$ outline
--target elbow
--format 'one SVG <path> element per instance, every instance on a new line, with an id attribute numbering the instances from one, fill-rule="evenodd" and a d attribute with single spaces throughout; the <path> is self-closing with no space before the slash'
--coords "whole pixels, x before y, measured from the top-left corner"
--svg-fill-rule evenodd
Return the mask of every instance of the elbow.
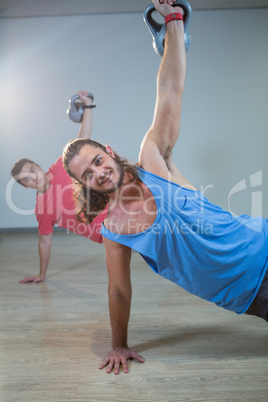
<path id="1" fill-rule="evenodd" d="M 167 93 L 159 96 L 158 101 L 158 105 L 157 114 L 163 116 L 165 120 L 165 124 L 167 127 L 169 120 L 172 124 L 174 121 L 174 117 L 178 116 L 180 112 L 182 100 L 182 93 Z"/>
<path id="2" fill-rule="evenodd" d="M 47 235 L 43 235 L 39 236 L 39 245 L 44 247 L 48 247 L 51 246 L 52 238 L 52 233 L 51 233 Z"/>
<path id="3" fill-rule="evenodd" d="M 182 101 L 183 92 L 183 88 L 176 87 L 169 90 L 166 88 L 159 89 L 158 94 L 158 104 L 164 109 L 168 112 L 168 111 L 172 111 L 175 107 L 176 110 L 179 104 L 180 105 Z"/>
<path id="4" fill-rule="evenodd" d="M 158 96 L 167 96 L 171 98 L 176 98 L 181 97 L 184 91 L 184 82 L 182 82 L 178 80 L 178 81 L 173 82 L 169 83 L 163 83 L 158 85 Z"/>
<path id="5" fill-rule="evenodd" d="M 131 285 L 128 289 L 126 288 L 122 290 L 118 288 L 114 288 L 110 286 L 108 288 L 108 294 L 109 300 L 116 300 L 122 302 L 126 302 L 130 300 L 131 298 L 132 292 Z"/>

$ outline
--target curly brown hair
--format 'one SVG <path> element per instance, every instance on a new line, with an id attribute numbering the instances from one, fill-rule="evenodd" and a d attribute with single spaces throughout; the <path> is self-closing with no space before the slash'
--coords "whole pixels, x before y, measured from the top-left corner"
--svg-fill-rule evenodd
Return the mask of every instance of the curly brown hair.
<path id="1" fill-rule="evenodd" d="M 89 145 L 95 148 L 98 148 L 108 154 L 104 145 L 92 140 L 83 138 L 79 138 L 70 141 L 64 148 L 62 162 L 67 174 L 73 179 L 74 189 L 74 199 L 75 203 L 77 220 L 81 222 L 85 222 L 89 224 L 93 221 L 95 217 L 101 213 L 105 208 L 109 200 L 109 196 L 106 194 L 100 193 L 85 186 L 76 178 L 70 169 L 70 163 L 75 156 L 79 154 L 84 145 Z M 118 154 L 114 152 L 115 157 L 114 158 L 116 162 L 120 164 L 122 168 L 128 175 L 131 181 L 138 179 L 137 166 L 130 163 L 127 159 L 121 158 Z"/>

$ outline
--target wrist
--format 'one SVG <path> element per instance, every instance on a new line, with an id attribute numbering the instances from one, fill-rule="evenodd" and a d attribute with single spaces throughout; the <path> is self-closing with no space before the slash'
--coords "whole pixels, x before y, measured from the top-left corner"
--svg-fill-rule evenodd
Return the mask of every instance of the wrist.
<path id="1" fill-rule="evenodd" d="M 112 338 L 112 340 L 111 345 L 113 349 L 126 348 L 128 348 L 127 341 L 126 337 L 119 337 L 116 339 Z"/>
<path id="2" fill-rule="evenodd" d="M 87 105 L 85 104 L 81 107 L 85 110 L 86 109 L 92 109 L 96 107 L 96 105 L 91 105 L 93 104 Z"/>
<path id="3" fill-rule="evenodd" d="M 129 349 L 130 348 L 126 345 L 121 345 L 119 346 L 113 346 L 113 350 L 125 349 Z"/>
<path id="4" fill-rule="evenodd" d="M 87 106 L 88 106 L 92 105 L 93 101 L 94 100 L 90 97 L 86 97 L 86 100 L 83 100 L 83 104 Z"/>
<path id="5" fill-rule="evenodd" d="M 171 13 L 165 16 L 165 22 L 166 26 L 169 22 L 173 21 L 177 21 L 179 20 L 183 21 L 183 14 L 181 13 L 173 12 L 175 13 Z"/>
<path id="6" fill-rule="evenodd" d="M 157 10 L 164 18 L 168 15 L 174 13 L 181 13 L 184 17 L 184 9 L 182 7 L 176 6 L 172 6 L 167 9 L 163 10 Z"/>

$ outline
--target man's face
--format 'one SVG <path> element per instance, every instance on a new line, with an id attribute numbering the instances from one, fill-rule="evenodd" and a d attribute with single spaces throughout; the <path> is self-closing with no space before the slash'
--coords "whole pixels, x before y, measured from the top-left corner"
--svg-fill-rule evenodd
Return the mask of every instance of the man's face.
<path id="1" fill-rule="evenodd" d="M 25 163 L 20 173 L 19 174 L 19 178 L 21 182 L 25 187 L 34 189 L 41 190 L 44 188 L 47 183 L 47 178 L 46 174 L 42 171 L 41 167 L 35 164 L 26 162 L 28 163 Z"/>
<path id="2" fill-rule="evenodd" d="M 93 147 L 87 143 L 72 160 L 69 166 L 71 171 L 78 181 L 79 181 L 87 187 L 99 193 L 106 194 L 112 193 L 119 188 L 122 183 L 124 175 L 123 167 L 114 159 L 112 150 L 108 147 L 106 148 L 108 153 L 104 152 L 102 149 Z"/>

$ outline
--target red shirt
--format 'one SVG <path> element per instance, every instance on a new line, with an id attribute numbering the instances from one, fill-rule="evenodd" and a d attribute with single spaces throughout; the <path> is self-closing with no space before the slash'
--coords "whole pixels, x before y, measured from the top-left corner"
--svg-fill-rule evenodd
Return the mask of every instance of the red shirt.
<path id="1" fill-rule="evenodd" d="M 53 232 L 53 228 L 55 224 L 79 235 L 86 237 L 95 242 L 102 243 L 102 236 L 100 233 L 101 225 L 107 214 L 107 207 L 101 214 L 96 217 L 90 225 L 85 223 L 79 222 L 76 217 L 73 195 L 72 179 L 67 174 L 62 164 L 62 156 L 49 168 L 48 174 L 49 180 L 49 189 L 44 193 L 36 196 L 36 201 L 35 212 L 38 223 L 38 230 L 40 235 L 45 235 Z"/>

